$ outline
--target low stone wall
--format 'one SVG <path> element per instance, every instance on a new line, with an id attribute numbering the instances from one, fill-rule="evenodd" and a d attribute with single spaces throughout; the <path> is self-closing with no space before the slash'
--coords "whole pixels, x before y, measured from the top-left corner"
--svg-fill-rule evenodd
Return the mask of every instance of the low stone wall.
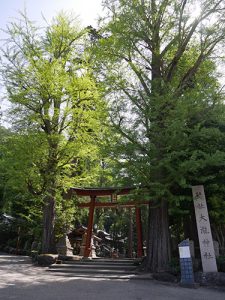
<path id="1" fill-rule="evenodd" d="M 52 254 L 42 254 L 37 256 L 37 264 L 41 266 L 48 266 L 53 264 L 56 263 L 57 259 L 58 259 L 58 255 Z"/>
<path id="2" fill-rule="evenodd" d="M 195 275 L 195 282 L 198 283 L 203 286 L 221 286 L 225 287 L 225 273 L 223 272 L 212 272 L 208 273 L 200 272 L 196 272 Z"/>

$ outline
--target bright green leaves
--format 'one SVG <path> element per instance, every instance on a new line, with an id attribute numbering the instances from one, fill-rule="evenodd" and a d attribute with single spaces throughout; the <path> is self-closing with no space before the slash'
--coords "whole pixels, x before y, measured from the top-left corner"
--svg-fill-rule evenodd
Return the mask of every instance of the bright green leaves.
<path id="1" fill-rule="evenodd" d="M 95 42 L 93 57 L 97 72 L 97 77 L 108 99 L 112 126 L 119 137 L 113 148 L 114 153 L 118 160 L 118 166 L 122 169 L 117 173 L 124 177 L 125 182 L 129 181 L 134 184 L 142 184 L 149 187 L 153 198 L 164 197 L 171 200 L 178 192 L 182 198 L 191 184 L 198 181 L 208 185 L 217 180 L 213 170 L 223 169 L 223 151 L 220 146 L 223 142 L 224 106 L 215 63 L 210 56 L 217 51 L 217 47 L 224 39 L 224 25 L 213 27 L 208 23 L 208 17 L 222 15 L 225 11 L 224 3 L 220 1 L 205 1 L 201 17 L 197 16 L 193 18 L 191 11 L 196 1 L 161 1 L 117 1 L 104 3 L 109 9 L 108 24 L 102 22 L 102 27 L 99 31 L 99 39 Z M 219 19 L 212 17 L 212 23 L 217 24 Z M 214 27 L 214 32 L 209 33 Z"/>
<path id="2" fill-rule="evenodd" d="M 4 82 L 8 92 L 8 99 L 12 104 L 15 113 L 13 123 L 13 127 L 16 131 L 10 141 L 16 145 L 9 151 L 8 164 L 11 159 L 11 166 L 8 171 L 9 179 L 8 185 L 15 185 L 14 178 L 17 178 L 17 182 L 34 195 L 38 195 L 42 201 L 42 208 L 49 201 L 56 202 L 57 216 L 61 216 L 59 224 L 63 227 L 67 209 L 71 221 L 74 216 L 73 203 L 64 204 L 61 194 L 72 186 L 77 185 L 81 186 L 95 183 L 98 177 L 96 165 L 100 164 L 99 149 L 102 142 L 102 134 L 106 117 L 105 105 L 95 82 L 88 60 L 88 55 L 84 51 L 86 30 L 81 30 L 78 25 L 64 14 L 60 14 L 53 21 L 51 25 L 40 31 L 31 24 L 25 16 L 23 22 L 19 24 L 12 24 L 9 28 L 9 45 L 14 45 L 5 52 L 5 58 L 2 64 Z M 54 211 L 52 214 L 44 217 L 54 228 Z"/>

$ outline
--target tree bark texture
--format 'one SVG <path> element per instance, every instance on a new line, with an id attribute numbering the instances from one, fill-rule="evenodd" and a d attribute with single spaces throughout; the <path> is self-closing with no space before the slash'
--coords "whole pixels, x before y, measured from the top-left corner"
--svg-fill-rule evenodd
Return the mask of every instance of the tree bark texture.
<path id="1" fill-rule="evenodd" d="M 168 213 L 168 205 L 166 200 L 161 200 L 159 204 L 155 208 L 150 205 L 149 210 L 149 229 L 148 236 L 147 255 L 147 259 L 146 268 L 152 272 L 160 272 L 168 270 L 168 263 L 170 260 L 171 255 L 170 244 L 169 226 Z"/>
<path id="2" fill-rule="evenodd" d="M 54 230 L 55 226 L 55 206 L 56 198 L 55 200 L 56 195 L 57 183 L 56 185 L 57 179 L 57 166 L 58 160 L 57 156 L 58 144 L 51 136 L 48 140 L 49 146 L 49 152 L 48 161 L 46 167 L 46 172 L 44 176 L 47 189 L 46 192 L 46 196 L 44 197 L 43 218 L 43 225 L 42 248 L 42 253 L 56 253 L 55 240 L 55 234 Z"/>
<path id="3" fill-rule="evenodd" d="M 45 202 L 43 210 L 43 228 L 42 247 L 42 253 L 55 253 L 56 249 L 55 248 L 54 233 L 55 213 L 55 200 L 53 196 L 47 196 L 45 200 Z"/>

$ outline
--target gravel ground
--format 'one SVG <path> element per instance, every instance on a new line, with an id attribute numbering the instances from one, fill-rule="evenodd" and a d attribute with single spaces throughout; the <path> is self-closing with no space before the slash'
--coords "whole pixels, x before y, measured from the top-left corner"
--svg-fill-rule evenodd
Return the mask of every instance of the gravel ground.
<path id="1" fill-rule="evenodd" d="M 102 278 L 98 279 L 60 276 L 46 272 L 47 268 L 36 267 L 32 265 L 28 257 L 8 255 L 0 254 L 0 300 L 73 300 L 71 299 L 79 300 L 130 300 L 173 300 L 225 300 L 225 290 L 219 289 L 212 289 L 200 287 L 196 289 L 183 288 L 173 284 L 163 284 L 153 280 L 111 280 Z"/>

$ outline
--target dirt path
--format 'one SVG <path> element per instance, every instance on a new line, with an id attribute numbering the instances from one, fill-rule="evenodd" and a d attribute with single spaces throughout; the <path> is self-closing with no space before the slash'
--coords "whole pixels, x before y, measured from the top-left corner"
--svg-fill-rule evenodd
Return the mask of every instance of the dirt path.
<path id="1" fill-rule="evenodd" d="M 60 276 L 46 272 L 46 268 L 35 267 L 31 264 L 30 259 L 26 257 L 6 255 L 0 255 L 0 299 L 3 300 L 76 300 L 151 300 L 207 300 L 225 300 L 225 292 L 219 290 L 205 289 L 207 288 L 190 289 L 182 288 L 175 285 L 167 285 L 151 280 L 111 280 L 101 279 L 68 277 Z"/>

